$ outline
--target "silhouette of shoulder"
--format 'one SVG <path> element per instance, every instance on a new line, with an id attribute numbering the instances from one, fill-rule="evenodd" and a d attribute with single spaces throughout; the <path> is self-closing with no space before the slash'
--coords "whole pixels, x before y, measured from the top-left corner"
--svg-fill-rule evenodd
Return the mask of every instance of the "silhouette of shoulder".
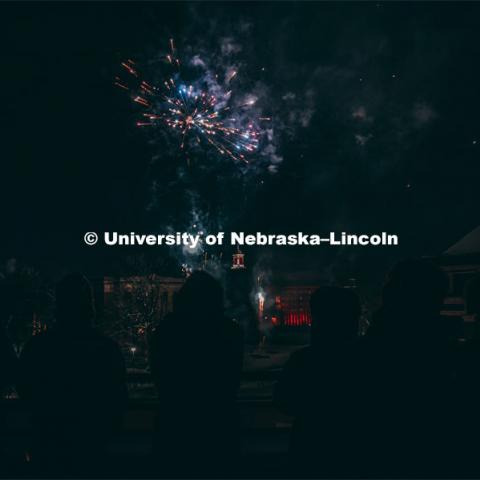
<path id="1" fill-rule="evenodd" d="M 106 397 L 114 397 L 118 394 L 118 401 L 124 401 L 126 397 L 125 379 L 126 375 L 124 360 L 120 348 L 116 343 L 93 328 L 89 328 L 82 331 L 66 332 L 59 329 L 54 328 L 33 337 L 27 343 L 20 357 L 20 373 L 17 387 L 20 395 L 27 399 L 34 397 L 50 398 L 56 395 L 60 398 L 64 395 L 69 395 L 68 391 L 83 392 L 81 396 L 88 395 L 92 388 L 96 389 L 97 399 L 102 395 Z"/>
<path id="2" fill-rule="evenodd" d="M 309 367 L 312 362 L 312 346 L 307 346 L 296 351 L 291 354 L 283 369 L 279 382 L 276 384 L 274 392 L 274 401 L 281 410 L 290 415 L 297 415 L 303 399 L 306 393 L 305 391 L 308 386 L 310 378 L 309 371 Z"/>
<path id="3" fill-rule="evenodd" d="M 77 345 L 83 349 L 92 349 L 105 358 L 110 355 L 115 356 L 124 363 L 120 348 L 114 341 L 97 330 L 93 328 L 89 328 L 82 331 L 75 331 L 75 333 L 65 332 L 55 328 L 34 336 L 29 340 L 25 346 L 21 356 L 22 358 L 33 355 L 49 355 L 50 350 L 60 348 L 64 350 L 75 348 Z"/>

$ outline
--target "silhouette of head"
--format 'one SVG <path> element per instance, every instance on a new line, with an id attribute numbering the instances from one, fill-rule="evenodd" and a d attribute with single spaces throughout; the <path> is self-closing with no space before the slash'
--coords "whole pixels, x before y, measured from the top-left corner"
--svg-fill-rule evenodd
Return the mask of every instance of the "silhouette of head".
<path id="1" fill-rule="evenodd" d="M 312 295 L 310 301 L 310 305 L 312 317 L 312 327 L 311 331 L 312 339 L 312 344 L 322 341 L 346 341 L 354 339 L 358 334 L 359 320 L 361 309 L 359 300 L 357 296 L 352 290 L 338 287 L 329 286 L 317 289 Z"/>
<path id="2" fill-rule="evenodd" d="M 62 324 L 62 326 L 77 327 L 87 326 L 91 324 L 95 316 L 94 302 L 92 288 L 86 277 L 79 273 L 75 273 L 65 276 L 56 286 L 56 318 L 58 323 Z"/>
<path id="3" fill-rule="evenodd" d="M 175 313 L 185 316 L 188 319 L 194 320 L 199 315 L 203 315 L 220 316 L 223 312 L 223 290 L 219 282 L 209 274 L 203 271 L 195 271 L 189 277 L 176 296 L 175 307 Z"/>
<path id="4" fill-rule="evenodd" d="M 442 303 L 447 291 L 447 278 L 441 270 L 429 261 L 412 259 L 400 262 L 390 272 L 384 287 L 382 301 L 383 309 L 389 313 L 390 318 L 394 317 L 401 318 L 402 325 L 407 325 L 409 320 L 415 321 L 415 328 L 421 328 L 425 322 L 438 317 Z"/>

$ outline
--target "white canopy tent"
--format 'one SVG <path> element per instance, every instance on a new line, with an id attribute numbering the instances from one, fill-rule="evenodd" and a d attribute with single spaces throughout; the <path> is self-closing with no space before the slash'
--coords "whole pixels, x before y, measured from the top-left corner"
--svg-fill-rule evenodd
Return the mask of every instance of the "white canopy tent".
<path id="1" fill-rule="evenodd" d="M 462 238 L 457 242 L 447 249 L 444 253 L 444 255 L 466 255 L 480 253 L 480 225 L 473 230 Z"/>

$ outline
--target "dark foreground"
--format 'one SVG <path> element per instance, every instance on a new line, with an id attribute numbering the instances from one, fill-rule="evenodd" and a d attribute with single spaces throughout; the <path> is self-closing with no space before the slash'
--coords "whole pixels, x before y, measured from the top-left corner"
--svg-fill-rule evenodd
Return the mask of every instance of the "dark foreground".
<path id="1" fill-rule="evenodd" d="M 270 400 L 239 400 L 241 419 L 241 452 L 229 476 L 240 477 L 283 477 L 286 473 L 288 442 L 292 420 L 277 410 Z M 159 477 L 158 468 L 161 462 L 157 454 L 152 454 L 153 428 L 157 405 L 151 401 L 130 401 L 128 410 L 125 415 L 123 427 L 109 444 L 108 453 L 105 463 L 94 471 L 87 472 L 89 477 L 100 477 L 104 478 L 117 477 L 125 478 L 140 477 Z M 8 434 L 2 440 L 6 441 L 7 457 L 3 463 L 2 477 L 46 477 L 53 476 L 39 470 L 24 457 L 30 434 L 30 415 L 20 400 L 9 400 L 6 404 Z M 70 476 L 83 477 L 82 473 L 78 472 Z"/>

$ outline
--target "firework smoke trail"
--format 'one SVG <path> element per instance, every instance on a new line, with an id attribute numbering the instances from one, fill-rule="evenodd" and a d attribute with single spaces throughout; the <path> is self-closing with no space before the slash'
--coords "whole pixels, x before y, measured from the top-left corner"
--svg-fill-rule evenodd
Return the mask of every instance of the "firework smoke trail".
<path id="1" fill-rule="evenodd" d="M 254 102 L 250 101 L 232 108 L 232 89 L 220 94 L 220 98 L 204 89 L 181 81 L 181 62 L 177 56 L 173 40 L 170 39 L 170 53 L 166 55 L 164 60 L 170 65 L 173 71 L 160 87 L 152 85 L 141 77 L 134 61 L 129 59 L 120 64 L 129 77 L 129 82 L 116 77 L 114 84 L 118 87 L 131 92 L 131 100 L 145 109 L 140 120 L 135 124 L 140 127 L 166 126 L 169 130 L 178 134 L 180 149 L 185 149 L 188 140 L 194 140 L 197 144 L 206 143 L 213 147 L 219 154 L 224 155 L 236 161 L 249 162 L 247 156 L 258 150 L 261 131 L 252 119 L 245 125 L 241 125 L 235 113 L 236 109 L 243 109 L 252 106 Z M 233 70 L 225 79 L 225 84 L 230 84 L 238 72 Z M 269 121 L 270 117 L 258 117 L 256 121 Z"/>

